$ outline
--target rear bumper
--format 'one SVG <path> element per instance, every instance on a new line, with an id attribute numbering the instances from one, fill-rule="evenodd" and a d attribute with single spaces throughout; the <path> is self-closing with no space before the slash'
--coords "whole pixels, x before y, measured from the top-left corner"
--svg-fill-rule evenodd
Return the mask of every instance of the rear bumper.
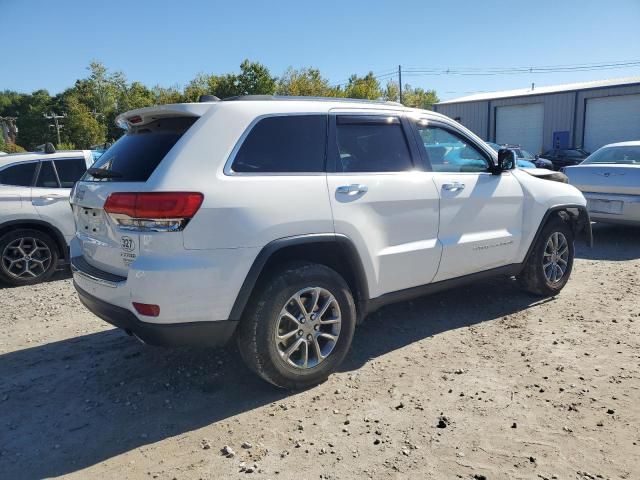
<path id="1" fill-rule="evenodd" d="M 126 309 L 101 300 L 86 292 L 74 282 L 79 297 L 84 306 L 97 316 L 105 321 L 134 335 L 144 342 L 151 345 L 176 347 L 181 346 L 193 346 L 212 347 L 224 345 L 231 339 L 239 322 L 230 320 L 165 324 L 157 324 L 144 322 L 140 320 L 130 311 Z"/>
<path id="2" fill-rule="evenodd" d="M 591 220 L 598 222 L 628 225 L 640 225 L 640 195 L 610 194 L 606 193 L 582 192 L 587 200 L 589 213 Z M 607 202 L 616 202 L 620 207 L 619 212 L 616 208 L 615 212 L 607 212 L 597 206 L 597 200 L 603 200 Z"/>

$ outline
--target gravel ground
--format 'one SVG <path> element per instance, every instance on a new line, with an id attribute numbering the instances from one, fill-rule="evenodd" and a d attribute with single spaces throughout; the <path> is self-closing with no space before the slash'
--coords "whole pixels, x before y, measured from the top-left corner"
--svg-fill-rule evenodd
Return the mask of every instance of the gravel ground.
<path id="1" fill-rule="evenodd" d="M 509 279 L 498 279 L 387 307 L 372 316 L 357 330 L 354 345 L 341 371 L 320 386 L 298 394 L 277 390 L 257 379 L 241 364 L 236 350 L 170 350 L 144 346 L 91 315 L 77 302 L 68 273 L 40 286 L 0 289 L 0 478 L 14 479 L 64 476 L 79 479 L 110 478 L 211 479 L 215 478 L 326 479 L 374 478 L 467 479 L 640 479 L 640 229 L 595 226 L 595 249 L 580 247 L 571 280 L 558 298 L 541 300 L 518 291 Z"/>

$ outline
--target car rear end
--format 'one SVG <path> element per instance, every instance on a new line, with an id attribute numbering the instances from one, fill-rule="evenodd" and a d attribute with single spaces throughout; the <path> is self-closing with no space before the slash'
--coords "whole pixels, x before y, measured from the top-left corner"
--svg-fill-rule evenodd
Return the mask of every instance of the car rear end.
<path id="1" fill-rule="evenodd" d="M 183 179 L 180 184 L 171 183 L 168 165 L 180 163 L 188 169 L 188 145 L 194 136 L 203 136 L 201 125 L 212 104 L 181 104 L 133 111 L 119 117 L 119 122 L 128 128 L 129 132 L 104 153 L 75 187 L 72 193 L 71 202 L 76 224 L 76 234 L 71 243 L 71 261 L 75 286 L 84 305 L 102 319 L 133 334 L 146 343 L 161 345 L 216 345 L 225 343 L 233 333 L 237 322 L 227 319 L 233 300 L 224 279 L 235 256 L 215 249 L 185 247 L 185 236 L 189 231 L 189 225 L 203 208 L 206 195 L 201 181 L 194 190 Z M 192 172 L 193 176 L 206 175 L 211 172 Z"/>
<path id="2" fill-rule="evenodd" d="M 588 208 L 591 219 L 598 222 L 640 225 L 640 167 L 630 168 L 581 166 L 566 168 L 564 172 L 569 178 L 569 182 L 581 190 L 588 202 Z"/>

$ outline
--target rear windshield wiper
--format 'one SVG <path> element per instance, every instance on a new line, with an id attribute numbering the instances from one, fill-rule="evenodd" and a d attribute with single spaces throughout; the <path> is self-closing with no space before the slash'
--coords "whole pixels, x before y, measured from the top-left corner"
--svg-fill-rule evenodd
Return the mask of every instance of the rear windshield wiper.
<path id="1" fill-rule="evenodd" d="M 90 175 L 96 178 L 120 178 L 124 175 L 116 171 L 98 168 L 89 168 L 87 171 Z"/>

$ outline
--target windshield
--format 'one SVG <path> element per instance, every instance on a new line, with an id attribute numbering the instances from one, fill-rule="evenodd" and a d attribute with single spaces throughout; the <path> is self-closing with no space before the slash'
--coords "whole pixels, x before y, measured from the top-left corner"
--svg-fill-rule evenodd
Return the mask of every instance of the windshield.
<path id="1" fill-rule="evenodd" d="M 582 163 L 584 164 L 631 164 L 633 165 L 640 164 L 640 145 L 638 146 L 630 146 L 608 147 L 602 148 L 591 155 Z"/>
<path id="2" fill-rule="evenodd" d="M 535 156 L 529 152 L 521 149 L 520 152 L 521 158 L 523 158 L 526 160 L 535 160 Z"/>

